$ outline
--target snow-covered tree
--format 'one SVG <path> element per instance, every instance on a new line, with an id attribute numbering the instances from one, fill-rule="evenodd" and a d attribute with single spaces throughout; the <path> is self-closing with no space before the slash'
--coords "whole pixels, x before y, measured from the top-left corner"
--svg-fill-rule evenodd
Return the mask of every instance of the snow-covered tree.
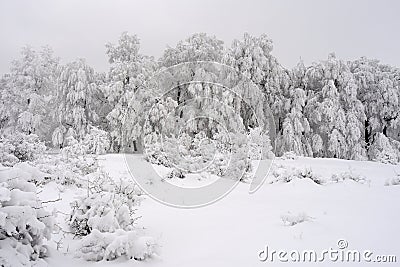
<path id="1" fill-rule="evenodd" d="M 43 47 L 40 51 L 36 51 L 31 47 L 24 47 L 21 52 L 21 58 L 12 62 L 10 73 L 2 78 L 2 92 L 0 97 L 2 105 L 0 105 L 0 119 L 2 128 L 8 127 L 29 134 L 33 133 L 38 135 L 43 139 L 50 140 L 49 134 L 52 126 L 52 120 L 50 114 L 52 98 L 55 96 L 57 68 L 58 64 L 58 59 L 53 56 L 52 50 L 48 47 Z"/>
<path id="2" fill-rule="evenodd" d="M 273 48 L 272 41 L 268 36 L 264 34 L 258 37 L 254 37 L 245 32 L 243 40 L 234 40 L 228 52 L 224 55 L 223 62 L 232 67 L 242 75 L 257 85 L 266 98 L 266 103 L 270 108 L 273 113 L 277 131 L 278 132 L 282 131 L 282 126 L 284 118 L 284 95 L 287 91 L 289 87 L 289 76 L 285 70 L 271 54 Z M 250 89 L 245 96 L 250 96 L 249 93 L 256 93 L 258 90 Z M 252 113 L 248 110 L 242 110 L 244 118 L 246 113 Z M 260 96 L 254 95 L 250 99 L 254 99 Z M 275 142 L 275 140 L 270 141 Z"/>
<path id="3" fill-rule="evenodd" d="M 304 116 L 303 110 L 306 104 L 307 98 L 306 94 L 304 90 L 300 88 L 296 88 L 289 93 L 291 101 L 290 106 L 290 111 L 285 117 L 283 124 L 282 136 L 278 143 L 283 147 L 280 147 L 281 152 L 286 151 L 293 151 L 297 155 L 307 156 L 311 156 L 312 154 L 311 140 L 308 138 L 311 130 L 308 121 Z"/>
<path id="4" fill-rule="evenodd" d="M 306 106 L 304 110 L 304 114 L 309 121 L 312 133 L 311 142 L 314 156 L 321 156 L 354 159 L 364 159 L 366 155 L 365 149 L 363 145 L 363 131 L 364 107 L 357 97 L 358 93 L 358 87 L 347 63 L 337 59 L 334 54 L 330 54 L 328 60 L 319 62 L 314 64 L 306 70 L 305 85 L 309 95 Z"/>
<path id="5" fill-rule="evenodd" d="M 175 47 L 167 47 L 164 52 L 160 60 L 160 65 L 167 67 L 186 62 L 205 61 L 209 61 L 220 62 L 222 57 L 224 48 L 223 45 L 223 41 L 219 40 L 214 36 L 210 36 L 204 33 L 196 33 L 184 40 L 179 42 Z"/>
<path id="6" fill-rule="evenodd" d="M 377 161 L 385 163 L 397 164 L 399 162 L 399 158 L 400 154 L 398 149 L 399 147 L 397 143 L 397 147 L 392 144 L 391 140 L 382 133 L 376 133 L 374 137 L 374 141 L 370 147 L 368 152 L 371 159 Z"/>
<path id="7" fill-rule="evenodd" d="M 94 80 L 95 76 L 94 70 L 86 64 L 85 60 L 81 59 L 60 67 L 60 73 L 57 84 L 57 99 L 55 100 L 57 104 L 56 115 L 56 121 L 58 122 L 58 126 L 53 133 L 53 144 L 62 146 L 64 141 L 63 134 L 66 133 L 66 129 L 70 128 L 74 132 L 75 138 L 82 139 L 89 130 L 91 125 L 95 123 L 98 119 L 98 115 L 96 114 L 97 102 L 97 97 L 100 93 Z"/>
<path id="8" fill-rule="evenodd" d="M 358 98 L 364 106 L 365 110 L 364 127 L 363 126 L 364 138 L 364 143 L 367 150 L 374 142 L 382 139 L 378 134 L 381 133 L 390 139 L 399 140 L 400 138 L 399 134 L 400 126 L 399 114 L 400 106 L 400 84 L 399 80 L 400 74 L 400 70 L 387 65 L 381 64 L 376 60 L 370 60 L 366 58 L 362 58 L 350 63 L 351 72 L 354 74 L 354 78 L 359 89 Z M 371 155 L 376 153 L 368 153 Z"/>
<path id="9" fill-rule="evenodd" d="M 108 77 L 109 81 L 101 88 L 109 104 L 112 108 L 107 116 L 109 123 L 109 129 L 111 133 L 112 143 L 113 150 L 118 152 L 122 149 L 129 149 L 135 151 L 140 149 L 137 142 L 140 138 L 142 129 L 140 123 L 144 104 L 145 104 L 148 92 L 144 89 L 145 83 L 155 70 L 155 64 L 152 58 L 143 55 L 139 53 L 140 43 L 138 37 L 124 32 L 121 36 L 117 44 L 106 44 L 108 58 L 111 65 Z"/>
<path id="10" fill-rule="evenodd" d="M 166 68 L 183 63 L 205 61 L 220 62 L 224 51 L 223 42 L 214 36 L 210 36 L 204 33 L 197 33 L 190 36 L 186 39 L 182 41 L 179 41 L 176 47 L 167 47 L 159 61 L 159 65 Z M 187 82 L 193 81 L 195 75 L 202 71 L 197 69 L 202 64 L 184 64 L 179 67 L 179 72 L 171 73 L 174 76 L 170 79 L 176 82 L 173 84 L 169 85 L 169 89 L 174 89 L 170 91 L 170 95 L 177 103 L 179 105 L 189 98 L 187 95 L 188 91 L 187 90 L 188 86 Z"/>

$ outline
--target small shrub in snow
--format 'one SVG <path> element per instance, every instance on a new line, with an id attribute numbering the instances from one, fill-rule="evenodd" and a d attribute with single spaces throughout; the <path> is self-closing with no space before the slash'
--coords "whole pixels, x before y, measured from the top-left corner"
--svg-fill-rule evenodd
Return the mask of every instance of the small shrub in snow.
<path id="1" fill-rule="evenodd" d="M 346 180 L 350 180 L 355 181 L 355 182 L 364 184 L 369 182 L 369 181 L 366 177 L 362 176 L 359 174 L 354 173 L 351 171 L 347 171 L 349 172 L 345 172 L 337 174 L 333 174 L 331 178 L 332 181 L 335 182 L 340 182 Z"/>
<path id="2" fill-rule="evenodd" d="M 72 157 L 81 156 L 87 154 L 87 152 L 88 148 L 86 147 L 72 136 L 70 136 L 66 138 L 66 146 L 61 149 L 61 154 L 65 157 Z"/>
<path id="3" fill-rule="evenodd" d="M 82 177 L 90 173 L 96 172 L 98 168 L 98 164 L 94 157 L 90 155 L 82 156 L 71 156 L 71 157 L 64 155 L 45 155 L 35 162 L 35 163 L 38 168 L 49 175 L 48 179 L 45 181 L 54 181 L 60 184 L 65 185 L 75 185 L 81 187 L 87 182 Z"/>
<path id="4" fill-rule="evenodd" d="M 174 163 L 173 160 L 175 154 L 175 156 L 179 155 L 179 144 L 175 138 L 165 138 L 162 142 L 156 134 L 148 134 L 144 140 L 146 144 L 144 153 L 146 160 L 153 164 L 166 166 L 167 167 L 172 167 Z"/>
<path id="5" fill-rule="evenodd" d="M 5 166 L 13 166 L 20 161 L 19 160 L 13 153 L 14 147 L 9 143 L 2 142 L 0 139 L 0 162 Z"/>
<path id="6" fill-rule="evenodd" d="M 109 192 L 98 192 L 87 197 L 83 197 L 71 203 L 72 213 L 69 222 L 72 230 L 75 235 L 82 236 L 88 235 L 94 229 L 104 232 L 113 232 L 117 229 L 123 228 L 125 226 L 130 226 L 132 221 L 130 216 L 129 207 L 116 195 Z"/>
<path id="7" fill-rule="evenodd" d="M 292 151 L 287 151 L 289 152 L 285 152 L 281 157 L 282 159 L 289 160 L 295 160 L 299 157 Z"/>
<path id="8" fill-rule="evenodd" d="M 185 178 L 185 177 L 184 173 L 180 170 L 178 169 L 174 169 L 168 173 L 165 177 L 165 179 L 170 179 L 177 178 L 181 179 Z"/>
<path id="9" fill-rule="evenodd" d="M 12 166 L 17 163 L 27 161 L 32 161 L 42 154 L 46 149 L 44 143 L 40 141 L 38 136 L 33 134 L 29 135 L 22 133 L 16 132 L 14 133 L 0 136 L 0 161 L 3 165 L 8 166 Z"/>
<path id="10" fill-rule="evenodd" d="M 35 261 L 45 256 L 47 252 L 46 248 L 43 244 L 44 239 L 50 239 L 53 225 L 53 216 L 44 210 L 41 203 L 36 194 L 36 187 L 30 180 L 40 180 L 40 172 L 30 172 L 31 167 L 21 165 L 0 171 L 0 266 L 26 266 L 30 265 L 30 261 Z"/>
<path id="11" fill-rule="evenodd" d="M 111 260 L 124 255 L 130 258 L 141 260 L 151 256 L 155 251 L 156 244 L 153 239 L 149 237 L 145 237 L 137 232 L 135 225 L 138 218 L 135 214 L 136 208 L 141 199 L 141 193 L 138 187 L 134 184 L 127 181 L 122 181 L 115 185 L 107 174 L 101 172 L 97 172 L 88 175 L 84 178 L 89 181 L 88 195 L 82 196 L 71 203 L 72 212 L 68 222 L 73 233 L 77 236 L 82 236 L 81 244 L 79 249 L 77 255 L 87 260 L 95 261 L 104 260 Z"/>
<path id="12" fill-rule="evenodd" d="M 282 220 L 284 225 L 287 226 L 293 226 L 300 223 L 307 221 L 310 221 L 312 218 L 305 213 L 303 212 L 296 215 L 290 214 L 290 213 L 283 215 L 281 215 L 281 220 Z"/>
<path id="13" fill-rule="evenodd" d="M 89 133 L 85 135 L 85 137 L 82 142 L 85 147 L 87 148 L 87 154 L 94 154 L 98 155 L 107 153 L 109 151 L 110 147 L 110 140 L 108 132 L 107 132 L 96 127 L 92 126 L 90 129 Z"/>
<path id="14" fill-rule="evenodd" d="M 312 171 L 312 169 L 308 168 L 302 169 L 298 169 L 281 165 L 275 168 L 272 172 L 272 176 L 275 178 L 271 183 L 279 182 L 283 182 L 286 183 L 290 182 L 294 179 L 309 179 L 316 183 L 317 184 L 323 184 L 325 181 L 317 174 Z"/>
<path id="15" fill-rule="evenodd" d="M 297 177 L 301 178 L 302 179 L 306 178 L 310 179 L 317 184 L 322 184 L 324 182 L 319 175 L 315 174 L 310 167 L 305 169 L 299 170 L 297 172 Z"/>
<path id="16" fill-rule="evenodd" d="M 116 187 L 111 191 L 101 191 L 106 188 L 102 184 L 98 184 L 91 187 L 96 191 L 90 192 L 88 196 L 82 196 L 71 203 L 72 211 L 69 221 L 72 230 L 75 235 L 82 236 L 89 234 L 94 229 L 104 232 L 113 232 L 118 229 L 131 230 L 137 218 L 134 216 L 135 208 L 138 204 L 139 200 L 138 193 L 132 190 L 131 192 L 125 187 Z"/>
<path id="17" fill-rule="evenodd" d="M 400 174 L 397 174 L 397 176 L 392 178 L 385 181 L 385 186 L 396 185 L 400 185 Z"/>
<path id="18" fill-rule="evenodd" d="M 156 242 L 153 238 L 144 236 L 134 231 L 126 231 L 119 229 L 114 232 L 102 232 L 96 229 L 94 229 L 91 233 L 82 240 L 80 249 L 77 255 L 88 261 L 112 260 L 125 255 L 128 259 L 143 260 L 149 258 L 158 253 L 158 246 Z"/>
<path id="19" fill-rule="evenodd" d="M 286 183 L 291 181 L 294 177 L 294 173 L 292 169 L 287 169 L 289 168 L 282 165 L 274 165 L 274 167 L 272 170 L 272 175 L 274 179 L 271 183 L 279 182 L 283 182 Z"/>

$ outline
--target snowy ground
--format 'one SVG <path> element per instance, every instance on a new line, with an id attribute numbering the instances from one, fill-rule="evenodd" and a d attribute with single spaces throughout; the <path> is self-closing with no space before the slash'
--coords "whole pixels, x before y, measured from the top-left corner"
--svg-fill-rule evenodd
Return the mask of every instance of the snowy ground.
<path id="1" fill-rule="evenodd" d="M 348 242 L 348 249 L 364 251 L 371 250 L 376 255 L 397 255 L 397 263 L 387 263 L 382 265 L 396 266 L 400 260 L 400 233 L 399 229 L 400 217 L 400 186 L 385 186 L 385 181 L 394 178 L 400 171 L 400 166 L 388 165 L 371 162 L 360 162 L 343 160 L 300 158 L 293 160 L 276 159 L 276 164 L 301 169 L 311 169 L 325 179 L 329 179 L 333 173 L 351 172 L 365 176 L 369 181 L 363 183 L 347 180 L 337 183 L 331 182 L 321 186 L 308 179 L 296 179 L 288 183 L 270 183 L 272 177 L 254 194 L 248 194 L 249 184 L 240 183 L 227 197 L 212 205 L 196 209 L 181 209 L 168 207 L 149 198 L 145 199 L 139 209 L 140 220 L 139 225 L 146 228 L 146 232 L 157 239 L 161 246 L 160 256 L 143 262 L 121 259 L 109 262 L 89 263 L 66 256 L 55 250 L 47 261 L 52 266 L 169 266 L 173 267 L 188 266 L 194 267 L 215 266 L 261 266 L 282 265 L 282 263 L 261 262 L 258 258 L 259 252 L 267 246 L 271 250 L 314 250 L 318 253 L 330 248 L 337 249 L 337 241 L 342 238 Z M 115 179 L 130 179 L 124 161 L 123 155 L 107 155 L 100 158 L 101 165 Z M 68 214 L 68 204 L 77 192 L 68 189 L 61 193 L 62 202 L 54 203 L 54 207 Z M 282 219 L 295 217 L 303 213 L 309 220 L 292 226 L 285 225 Z M 42 194 L 51 199 L 57 198 L 58 192 L 55 183 L 50 183 Z M 334 265 L 339 266 L 365 266 L 363 262 L 359 264 L 337 262 L 331 264 L 328 260 L 323 263 L 312 263 L 311 265 L 318 266 Z M 64 249 L 69 245 L 69 251 L 73 251 L 74 240 L 65 240 Z M 291 263 L 295 266 L 310 266 L 311 263 Z M 369 263 L 368 266 L 379 266 L 383 264 Z"/>

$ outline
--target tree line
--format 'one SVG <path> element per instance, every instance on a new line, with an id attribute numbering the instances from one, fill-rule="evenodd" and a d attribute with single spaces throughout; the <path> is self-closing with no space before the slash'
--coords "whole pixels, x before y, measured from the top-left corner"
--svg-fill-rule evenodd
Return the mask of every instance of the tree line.
<path id="1" fill-rule="evenodd" d="M 276 148 L 274 153 L 278 156 L 290 151 L 302 156 L 381 161 L 395 163 L 400 160 L 400 69 L 363 57 L 353 61 L 343 61 L 332 53 L 325 59 L 307 66 L 301 61 L 292 69 L 284 68 L 272 54 L 273 44 L 266 34 L 256 37 L 246 34 L 239 40 L 234 40 L 230 47 L 225 47 L 223 42 L 215 37 L 203 33 L 195 34 L 180 42 L 174 47 L 167 47 L 159 60 L 140 53 L 140 42 L 138 36 L 123 33 L 117 43 L 106 44 L 106 53 L 109 63 L 108 73 L 98 72 L 82 58 L 62 65 L 49 46 L 36 51 L 30 47 L 24 47 L 19 58 L 12 62 L 9 73 L 3 75 L 0 81 L 0 130 L 3 135 L 17 131 L 27 134 L 35 134 L 49 146 L 61 148 L 67 145 L 69 139 L 82 140 L 88 135 L 102 131 L 106 133 L 110 146 L 106 149 L 111 152 L 121 152 L 128 147 L 139 149 L 140 143 L 147 134 L 168 127 L 160 114 L 170 111 L 194 95 L 208 96 L 218 91 L 215 87 L 186 85 L 179 87 L 164 101 L 156 102 L 155 93 L 149 81 L 158 70 L 186 62 L 201 61 L 211 61 L 226 64 L 240 73 L 258 87 L 259 91 L 241 90 L 248 100 L 255 101 L 261 99 L 270 107 L 275 121 L 276 137 L 273 141 Z M 244 105 L 236 105 L 233 100 L 229 105 L 237 108 L 247 131 L 254 126 Z M 197 104 L 180 110 L 177 118 L 186 119 L 192 110 L 208 108 L 211 113 L 215 107 L 206 103 Z M 157 102 L 150 125 L 141 125 L 138 118 Z M 192 130 L 197 131 L 212 127 L 200 121 Z M 193 80 L 208 74 L 203 71 L 194 71 L 190 76 Z M 251 95 L 253 91 L 263 95 Z"/>

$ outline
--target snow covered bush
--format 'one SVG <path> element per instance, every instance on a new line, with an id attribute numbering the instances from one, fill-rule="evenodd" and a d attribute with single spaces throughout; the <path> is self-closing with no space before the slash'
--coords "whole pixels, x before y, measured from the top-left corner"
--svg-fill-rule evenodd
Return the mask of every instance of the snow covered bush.
<path id="1" fill-rule="evenodd" d="M 46 256 L 47 250 L 43 243 L 45 239 L 50 239 L 53 225 L 53 216 L 45 210 L 37 196 L 36 185 L 29 181 L 41 179 L 41 173 L 36 170 L 31 172 L 28 166 L 22 165 L 7 169 L 0 170 L 0 266 L 30 266 L 30 261 L 36 261 Z"/>
<path id="2" fill-rule="evenodd" d="M 90 129 L 89 133 L 85 135 L 85 137 L 82 142 L 87 149 L 87 153 L 92 154 L 104 154 L 108 152 L 110 148 L 110 143 L 109 134 L 105 131 L 93 126 Z"/>
<path id="3" fill-rule="evenodd" d="M 230 133 L 223 138 L 216 135 L 212 138 L 208 138 L 204 132 L 201 131 L 193 136 L 187 134 L 183 134 L 178 138 L 171 137 L 162 139 L 162 143 L 155 135 L 148 135 L 145 140 L 148 144 L 145 151 L 145 157 L 150 163 L 172 167 L 181 171 L 180 177 L 186 173 L 192 173 L 207 172 L 221 176 L 227 177 L 233 179 L 242 179 L 244 174 L 251 171 L 251 166 L 249 156 L 249 147 L 248 138 L 245 134 L 237 133 Z"/>
<path id="4" fill-rule="evenodd" d="M 74 234 L 80 236 L 84 236 L 88 234 L 94 229 L 104 232 L 113 232 L 118 229 L 132 230 L 134 223 L 137 218 L 134 216 L 135 208 L 139 203 L 140 199 L 139 194 L 139 189 L 134 186 L 129 189 L 127 184 L 116 186 L 105 180 L 109 178 L 106 173 L 96 172 L 85 177 L 89 183 L 88 195 L 83 196 L 71 203 L 72 212 L 69 223 Z"/>
<path id="5" fill-rule="evenodd" d="M 226 158 L 226 154 L 218 148 L 221 146 L 217 144 L 221 141 L 214 138 L 208 138 L 204 131 L 200 131 L 200 132 L 191 137 L 187 134 L 181 136 L 178 141 L 179 145 L 179 149 L 180 157 L 178 160 L 177 165 L 182 169 L 188 172 L 193 173 L 197 173 L 205 171 L 214 174 L 221 175 L 227 163 Z"/>
<path id="6" fill-rule="evenodd" d="M 375 139 L 373 143 L 369 149 L 369 152 L 370 158 L 376 161 L 384 163 L 397 164 L 399 161 L 399 153 L 392 145 L 392 141 L 382 133 L 377 133 Z"/>
<path id="7" fill-rule="evenodd" d="M 109 134 L 103 130 L 99 129 L 95 127 L 91 127 L 89 132 L 85 135 L 83 139 L 79 141 L 72 136 L 67 137 L 65 141 L 66 145 L 62 150 L 62 154 L 69 156 L 78 156 L 88 154 L 104 154 L 109 151 L 110 145 Z"/>
<path id="8" fill-rule="evenodd" d="M 40 141 L 38 136 L 34 134 L 27 135 L 27 134 L 17 132 L 10 134 L 5 134 L 0 137 L 0 161 L 3 165 L 8 166 L 12 166 L 18 162 L 31 161 L 35 159 L 40 155 L 46 150 L 44 143 Z"/>
<path id="9" fill-rule="evenodd" d="M 61 149 L 61 154 L 65 156 L 66 157 L 70 157 L 81 156 L 87 154 L 88 148 L 81 142 L 80 142 L 73 137 L 74 136 L 70 136 L 66 138 L 66 146 Z"/>
<path id="10" fill-rule="evenodd" d="M 182 134 L 179 138 L 171 137 L 167 137 L 160 141 L 160 138 L 155 135 L 148 135 L 145 140 L 148 144 L 145 151 L 145 158 L 151 163 L 168 167 L 174 167 L 179 169 L 184 172 L 193 173 L 206 169 L 210 172 L 218 172 L 212 162 L 216 153 L 214 145 L 211 140 L 206 138 L 204 132 L 200 132 L 192 137 L 186 134 Z"/>
<path id="11" fill-rule="evenodd" d="M 332 181 L 335 182 L 339 182 L 347 180 L 351 180 L 356 182 L 359 183 L 364 184 L 369 182 L 369 180 L 365 177 L 359 174 L 357 174 L 351 171 L 347 171 L 349 172 L 345 172 L 337 174 L 333 174 L 331 178 Z"/>
<path id="12" fill-rule="evenodd" d="M 385 182 L 385 186 L 396 185 L 400 185 L 400 174 L 397 174 L 396 177 L 390 178 L 392 179 L 387 179 Z"/>
<path id="13" fill-rule="evenodd" d="M 304 168 L 306 169 L 298 170 L 296 173 L 298 178 L 299 177 L 301 179 L 311 179 L 314 183 L 319 184 L 321 184 L 325 182 L 321 177 L 313 172 L 311 168 Z"/>
<path id="14" fill-rule="evenodd" d="M 284 152 L 282 156 L 281 157 L 282 159 L 289 160 L 295 160 L 299 157 L 292 151 L 287 151 L 289 152 Z"/>
<path id="15" fill-rule="evenodd" d="M 185 176 L 183 172 L 181 170 L 177 169 L 174 169 L 168 173 L 167 174 L 166 176 L 165 174 L 165 179 L 170 179 L 177 178 L 181 179 L 185 178 Z"/>
<path id="16" fill-rule="evenodd" d="M 282 182 L 286 183 L 290 182 L 295 179 L 309 179 L 313 181 L 314 183 L 319 184 L 324 184 L 325 180 L 321 178 L 318 174 L 314 173 L 311 168 L 299 169 L 292 167 L 285 166 L 281 165 L 279 165 L 274 168 L 272 172 L 272 177 L 273 175 L 274 179 L 271 183 Z"/>
<path id="17" fill-rule="evenodd" d="M 42 171 L 48 174 L 45 181 L 46 182 L 54 181 L 60 184 L 65 185 L 75 185 L 78 187 L 82 187 L 88 182 L 82 177 L 86 175 L 97 171 L 99 167 L 97 162 L 93 155 L 77 156 L 69 156 L 57 154 L 53 154 L 51 155 L 44 155 L 35 161 L 35 165 Z"/>
<path id="18" fill-rule="evenodd" d="M 281 219 L 283 222 L 285 226 L 293 226 L 300 223 L 311 220 L 312 218 L 305 213 L 303 212 L 296 215 L 290 213 L 282 215 L 281 214 Z"/>
<path id="19" fill-rule="evenodd" d="M 136 208 L 141 200 L 141 192 L 136 185 L 127 181 L 121 181 L 116 185 L 105 172 L 96 172 L 85 176 L 89 184 L 88 194 L 81 196 L 76 200 L 71 203 L 72 212 L 69 218 L 68 222 L 73 233 L 77 236 L 82 237 L 77 255 L 87 260 L 94 261 L 105 260 L 111 260 L 124 255 L 130 258 L 134 258 L 138 260 L 143 260 L 153 255 L 156 251 L 157 244 L 151 237 L 146 237 L 135 228 L 136 221 L 139 217 L 135 215 Z"/>
<path id="20" fill-rule="evenodd" d="M 145 137 L 144 141 L 146 145 L 145 146 L 145 151 L 144 155 L 146 160 L 153 164 L 159 165 L 163 165 L 167 167 L 173 167 L 173 159 L 179 154 L 178 147 L 178 141 L 174 138 L 166 138 L 161 141 L 159 136 L 155 134 L 150 134 Z"/>
<path id="21" fill-rule="evenodd" d="M 5 166 L 12 166 L 19 162 L 19 159 L 13 154 L 14 146 L 10 143 L 6 142 L 5 143 L 3 139 L 0 139 L 0 162 Z"/>
<path id="22" fill-rule="evenodd" d="M 270 139 L 268 135 L 262 132 L 262 128 L 261 127 L 258 127 L 250 129 L 248 136 L 249 142 L 249 156 L 251 160 L 260 160 L 269 159 L 273 158 L 274 154 L 273 153 L 273 147 L 272 147 Z"/>
<path id="23" fill-rule="evenodd" d="M 142 235 L 136 231 L 126 231 L 119 229 L 114 232 L 102 232 L 96 229 L 94 229 L 91 233 L 82 240 L 80 249 L 77 254 L 79 256 L 88 261 L 112 260 L 122 256 L 124 256 L 128 259 L 143 260 L 147 259 L 158 253 L 158 246 L 156 242 L 153 238 Z"/>

